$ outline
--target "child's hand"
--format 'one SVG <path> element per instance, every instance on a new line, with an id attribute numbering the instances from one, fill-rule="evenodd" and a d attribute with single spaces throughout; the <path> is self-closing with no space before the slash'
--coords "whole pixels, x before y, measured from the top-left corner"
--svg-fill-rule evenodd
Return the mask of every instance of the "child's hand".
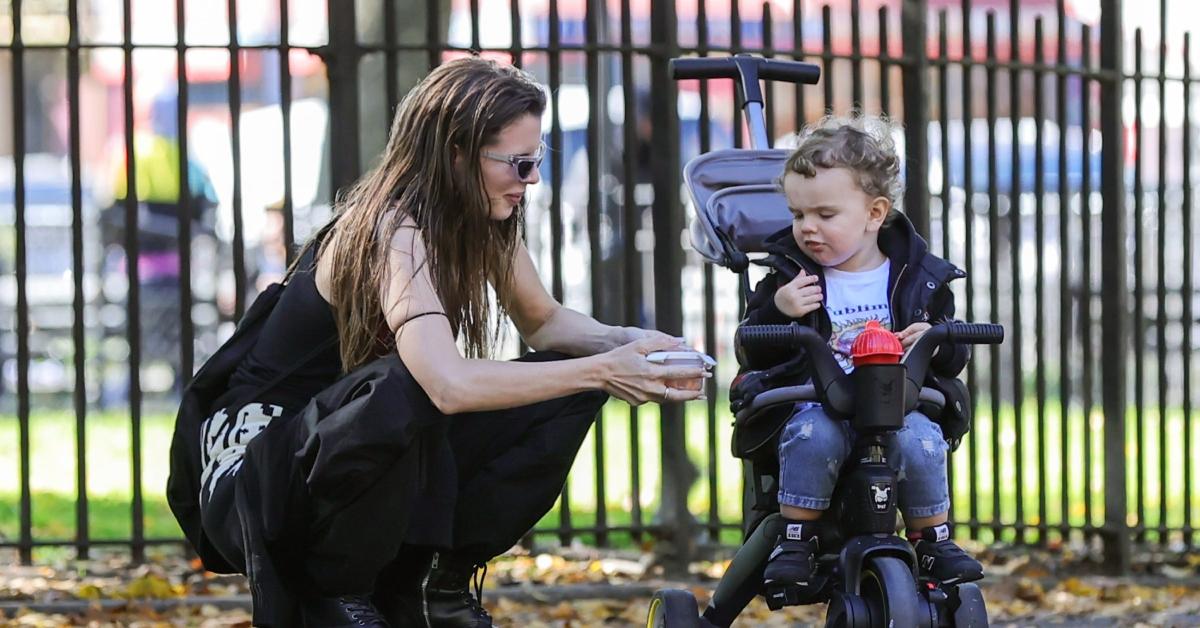
<path id="1" fill-rule="evenodd" d="M 775 305 L 782 313 L 792 318 L 801 318 L 822 306 L 823 300 L 822 292 L 818 282 L 818 277 L 802 271 L 791 281 L 778 289 L 774 296 Z"/>
<path id="2" fill-rule="evenodd" d="M 931 328 L 930 323 L 920 322 L 912 324 L 905 329 L 895 334 L 898 340 L 900 340 L 902 347 L 906 350 L 916 342 L 924 332 Z"/>

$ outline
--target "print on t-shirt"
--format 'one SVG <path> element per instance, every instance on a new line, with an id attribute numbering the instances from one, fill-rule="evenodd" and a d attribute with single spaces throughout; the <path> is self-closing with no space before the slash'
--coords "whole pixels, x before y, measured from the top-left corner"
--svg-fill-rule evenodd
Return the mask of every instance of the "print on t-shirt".
<path id="1" fill-rule="evenodd" d="M 891 330 L 892 321 L 887 293 L 890 261 L 886 260 L 878 267 L 869 271 L 853 272 L 840 271 L 832 268 L 825 268 L 826 294 L 825 305 L 832 324 L 830 345 L 840 366 L 848 373 L 853 370 L 851 350 L 854 341 L 870 321 L 875 320 L 885 329 Z"/>

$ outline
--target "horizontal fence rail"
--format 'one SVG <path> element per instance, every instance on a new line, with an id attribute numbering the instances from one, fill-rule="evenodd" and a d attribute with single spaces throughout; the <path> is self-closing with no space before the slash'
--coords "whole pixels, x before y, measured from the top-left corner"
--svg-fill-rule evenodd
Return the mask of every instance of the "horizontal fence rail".
<path id="1" fill-rule="evenodd" d="M 599 418 L 556 508 L 525 541 L 622 546 L 655 540 L 664 556 L 681 561 L 741 541 L 743 470 L 729 452 L 728 382 L 736 372 L 731 335 L 742 313 L 738 277 L 684 247 L 691 210 L 680 191 L 682 164 L 709 150 L 745 146 L 744 123 L 729 80 L 671 82 L 665 71 L 669 57 L 751 54 L 816 63 L 823 69 L 819 85 L 766 84 L 767 135 L 782 146 L 796 130 L 826 114 L 882 113 L 904 123 L 905 210 L 936 252 L 967 272 L 954 286 L 959 319 L 1005 324 L 1007 342 L 977 351 L 964 375 L 975 404 L 975 425 L 951 460 L 952 517 L 961 535 L 987 542 L 1102 548 L 1109 567 L 1127 568 L 1128 548 L 1192 552 L 1195 542 L 1191 415 L 1195 300 L 1192 207 L 1197 131 L 1190 34 L 1170 22 L 1173 4 L 1159 0 L 1157 22 L 1124 29 L 1116 1 L 1100 2 L 1102 17 L 1072 15 L 1067 4 L 977 1 L 695 2 L 609 0 L 368 2 L 228 1 L 220 9 L 174 0 L 172 20 L 149 29 L 136 23 L 141 2 L 125 0 L 115 19 L 85 0 L 68 0 L 65 16 L 15 0 L 0 21 L 0 76 L 11 88 L 0 170 L 0 442 L 0 464 L 11 465 L 15 481 L 0 485 L 0 542 L 29 563 L 36 548 L 120 546 L 140 560 L 149 545 L 180 542 L 164 502 L 165 444 L 178 393 L 260 291 L 329 214 L 333 196 L 375 163 L 396 106 L 418 78 L 446 59 L 474 52 L 525 68 L 549 89 L 542 185 L 530 189 L 529 247 L 554 298 L 610 324 L 654 327 L 682 336 L 720 361 L 706 401 L 665 407 L 610 404 Z M 195 36 L 192 20 L 218 26 Z M 507 355 L 525 348 L 510 332 Z"/>

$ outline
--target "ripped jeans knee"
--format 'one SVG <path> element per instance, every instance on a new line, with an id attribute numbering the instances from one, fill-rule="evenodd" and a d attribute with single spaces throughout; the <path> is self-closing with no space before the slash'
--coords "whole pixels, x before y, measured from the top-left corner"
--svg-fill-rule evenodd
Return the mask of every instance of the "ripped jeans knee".
<path id="1" fill-rule="evenodd" d="M 828 416 L 819 405 L 800 405 L 782 430 L 779 446 L 780 471 L 778 501 L 783 505 L 822 511 L 829 507 L 835 484 L 842 465 L 849 454 L 852 437 L 847 423 Z"/>
<path id="2" fill-rule="evenodd" d="M 899 473 L 898 502 L 901 511 L 908 517 L 927 517 L 948 511 L 950 504 L 946 463 L 949 447 L 944 439 L 940 426 L 919 412 L 912 412 L 905 417 L 905 425 L 896 434 L 888 454 L 889 462 Z"/>
<path id="3" fill-rule="evenodd" d="M 830 418 L 818 404 L 800 404 L 781 432 L 779 445 L 780 471 L 778 501 L 783 505 L 816 510 L 828 509 L 841 468 L 851 452 L 855 436 L 849 422 Z M 896 432 L 887 453 L 889 465 L 896 470 L 898 478 L 898 503 L 905 517 L 925 517 L 946 512 L 949 507 L 946 463 L 948 448 L 938 425 L 919 412 L 912 412 L 905 417 L 905 426 Z"/>

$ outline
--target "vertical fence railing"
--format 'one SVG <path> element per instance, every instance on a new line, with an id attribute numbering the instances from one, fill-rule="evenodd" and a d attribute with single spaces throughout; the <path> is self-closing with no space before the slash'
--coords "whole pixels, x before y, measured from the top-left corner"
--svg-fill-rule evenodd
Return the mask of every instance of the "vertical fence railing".
<path id="1" fill-rule="evenodd" d="M 1126 243 L 1126 226 L 1122 108 L 1124 79 L 1121 0 L 1104 0 L 1101 4 L 1101 37 L 1100 66 L 1103 73 L 1099 92 L 1100 129 L 1104 144 L 1101 157 L 1102 235 L 1101 285 L 1103 341 L 1101 355 L 1102 401 L 1105 419 L 1104 428 L 1105 535 L 1104 559 L 1107 568 L 1114 573 L 1127 573 L 1131 559 L 1127 517 L 1126 423 L 1127 367 L 1129 349 L 1126 331 L 1128 317 Z M 1160 7 L 1165 25 L 1166 1 L 1161 0 Z M 1164 315 L 1159 322 L 1162 330 L 1167 323 Z M 1160 451 L 1160 461 L 1165 461 L 1165 448 Z M 1164 343 L 1158 346 L 1161 355 L 1166 352 Z M 1085 45 L 1090 44 L 1090 38 L 1085 36 Z M 1165 27 L 1162 33 L 1165 47 Z"/>
<path id="2" fill-rule="evenodd" d="M 1091 168 L 1085 168 L 1082 173 L 1080 193 L 1080 211 L 1082 235 L 1082 244 L 1080 253 L 1082 294 L 1081 298 L 1082 384 L 1083 409 L 1082 426 L 1083 442 L 1084 530 L 1090 533 L 1095 533 L 1093 482 L 1093 438 L 1091 432 L 1091 419 L 1095 404 L 1095 353 L 1093 305 L 1094 295 L 1093 246 L 1092 173 Z M 1081 112 L 1081 140 L 1084 154 L 1090 154 L 1092 142 L 1091 133 L 1092 109 L 1091 105 L 1092 83 L 1086 72 L 1081 78 L 1083 97 L 1080 104 Z M 1092 28 L 1085 24 L 1082 28 L 1082 66 L 1086 71 L 1092 68 Z"/>
<path id="3" fill-rule="evenodd" d="M 1145 451 L 1144 408 L 1144 358 L 1145 348 L 1142 342 L 1136 340 L 1144 337 L 1145 318 L 1143 314 L 1143 225 L 1142 221 L 1144 197 L 1142 154 L 1144 149 L 1142 115 L 1143 86 L 1141 78 L 1143 70 L 1143 54 L 1142 29 L 1135 30 L 1134 45 L 1134 114 L 1133 129 L 1136 154 L 1133 183 L 1133 236 L 1134 240 L 1133 263 L 1133 319 L 1131 323 L 1134 359 L 1133 381 L 1136 445 L 1139 454 L 1135 466 L 1136 517 L 1139 523 L 1145 522 L 1145 470 L 1144 459 L 1139 453 Z M 1139 531 L 1136 538 L 1139 542 L 1145 539 L 1144 531 Z"/>
<path id="4" fill-rule="evenodd" d="M 1182 307 L 1182 353 L 1183 360 L 1181 372 L 1182 391 L 1183 441 L 1184 454 L 1183 459 L 1183 527 L 1184 543 L 1189 551 L 1194 548 L 1195 528 L 1193 524 L 1192 483 L 1192 405 L 1191 376 L 1193 331 L 1191 322 L 1195 320 L 1191 295 L 1193 291 L 1192 206 L 1192 148 L 1191 91 L 1192 87 L 1191 66 L 1191 33 L 1185 33 L 1183 47 L 1183 71 L 1182 75 L 1183 97 L 1183 117 L 1182 168 L 1183 172 L 1181 205 L 1183 242 L 1182 251 L 1182 292 L 1184 296 Z"/>
<path id="5" fill-rule="evenodd" d="M 1024 347 L 1021 301 L 1022 285 L 1021 245 L 1023 221 L 1020 217 L 1022 196 L 1020 127 L 1023 93 L 1021 86 L 1021 73 L 1019 69 L 1021 40 L 1009 36 L 1009 75 L 1010 163 L 1010 187 L 1008 200 L 1010 276 L 1009 291 L 1011 298 L 1011 320 L 1015 322 L 1008 331 L 1006 339 L 1009 346 L 1012 384 L 1013 426 L 1015 438 L 1013 450 L 1013 467 L 1016 471 L 1014 520 L 1017 543 L 1025 543 L 1024 482 L 1024 406 L 1025 384 L 1022 356 Z M 1020 14 L 1016 0 L 1009 0 L 1009 33 L 1020 33 Z M 998 276 L 993 275 L 991 282 L 998 284 Z"/>
<path id="6" fill-rule="evenodd" d="M 22 0 L 12 0 L 12 85 L 14 190 L 13 195 L 15 242 L 17 360 L 17 412 L 19 449 L 20 505 L 18 547 L 21 561 L 27 563 L 31 560 L 33 541 L 32 535 L 30 469 L 30 443 L 29 334 L 30 330 L 27 288 L 26 199 L 24 162 L 26 155 L 24 129 L 25 74 L 24 69 L 25 51 L 22 42 Z"/>
<path id="7" fill-rule="evenodd" d="M 1133 541 L 1167 548 L 1175 537 L 1191 548 L 1195 535 L 1192 493 L 1193 192 L 1194 134 L 1190 35 L 1184 35 L 1181 65 L 1169 40 L 1166 2 L 1161 1 L 1157 37 L 1133 34 L 1132 75 L 1124 72 L 1119 1 L 1103 0 L 1098 30 L 1069 17 L 1065 1 L 1030 21 L 1014 0 L 1003 17 L 963 1 L 931 22 L 926 0 L 899 0 L 865 15 L 858 1 L 816 8 L 795 0 L 788 15 L 772 2 L 750 10 L 741 1 L 698 2 L 693 15 L 669 0 L 654 0 L 648 8 L 626 0 L 587 0 L 580 17 L 551 0 L 544 14 L 510 0 L 511 40 L 497 46 L 481 26 L 484 2 L 424 1 L 425 41 L 415 44 L 397 39 L 398 6 L 382 0 L 383 43 L 361 43 L 355 6 L 330 1 L 328 43 L 313 50 L 328 64 L 330 189 L 344 189 L 362 173 L 359 65 L 366 52 L 382 54 L 389 117 L 408 86 L 395 78 L 407 55 L 421 55 L 429 68 L 470 49 L 508 55 L 547 84 L 553 104 L 547 116 L 549 143 L 558 149 L 573 141 L 562 94 L 581 83 L 587 94 L 586 175 L 574 179 L 563 151 L 548 157 L 544 273 L 556 299 L 576 298 L 567 252 L 587 247 L 586 297 L 594 311 L 615 299 L 618 322 L 683 334 L 692 320 L 683 307 L 686 271 L 697 270 L 703 312 L 694 317 L 707 352 L 729 356 L 731 322 L 739 316 L 720 268 L 693 266 L 680 247 L 686 211 L 678 189 L 684 142 L 694 142 L 701 152 L 742 145 L 742 113 L 728 108 L 727 86 L 713 80 L 678 89 L 666 74 L 666 59 L 679 54 L 719 55 L 744 52 L 817 62 L 824 69 L 821 86 L 769 89 L 771 137 L 788 132 L 824 113 L 889 112 L 896 70 L 906 131 L 906 210 L 919 229 L 970 276 L 957 290 L 959 318 L 1005 322 L 1010 334 L 1005 347 L 980 350 L 965 374 L 979 417 L 952 464 L 955 519 L 968 537 L 1025 543 L 1103 538 L 1108 566 L 1127 570 Z M 668 542 L 676 566 L 695 556 L 698 531 L 715 542 L 739 524 L 721 504 L 737 474 L 719 472 L 726 460 L 724 382 L 711 381 L 707 403 L 695 405 L 706 429 L 690 432 L 683 406 L 623 409 L 596 424 L 593 486 L 563 492 L 558 511 L 535 536 L 570 543 L 587 534 L 602 546 L 654 537 Z M 279 0 L 279 44 L 247 45 L 239 39 L 236 2 L 228 1 L 229 42 L 218 46 L 192 46 L 185 40 L 185 0 L 175 0 L 177 41 L 167 46 L 134 43 L 130 0 L 125 0 L 118 55 L 125 74 L 116 102 L 124 127 L 126 193 L 123 199 L 131 459 L 130 538 L 120 541 L 141 559 L 147 539 L 142 436 L 143 296 L 139 290 L 137 169 L 134 115 L 135 51 L 155 47 L 173 50 L 177 77 L 181 363 L 183 383 L 191 377 L 197 331 L 192 315 L 188 146 L 189 52 L 195 48 L 218 48 L 229 55 L 228 91 L 231 138 L 234 314 L 241 313 L 247 296 L 242 206 L 243 55 L 251 48 L 276 51 L 283 134 L 285 243 L 293 244 L 292 137 L 289 2 Z M 35 48 L 66 51 L 72 222 L 75 467 L 74 539 L 40 539 L 33 525 L 31 349 L 27 175 L 28 51 L 22 32 L 28 2 L 12 1 L 13 40 L 2 47 L 12 57 L 14 304 L 18 510 L 15 540 L 0 542 L 30 562 L 36 545 L 73 545 L 82 557 L 97 543 L 89 527 L 87 344 L 80 94 L 81 52 L 101 45 L 81 41 L 78 0 L 68 1 L 68 42 Z M 707 508 L 698 524 L 688 506 L 689 489 L 699 476 Z M 470 35 L 447 35 L 447 9 L 466 11 Z M 902 53 L 894 57 L 889 46 L 889 16 L 899 16 Z M 1123 149 L 1125 89 L 1134 94 L 1128 152 Z M 700 101 L 698 116 L 680 119 L 683 91 Z M 655 148 L 651 163 L 639 164 L 631 154 L 645 140 Z M 1167 115 L 1177 85 L 1182 86 L 1182 122 Z M 658 447 L 641 437 L 650 416 L 658 423 Z M 585 205 L 576 208 L 563 194 L 586 184 Z M 647 167 L 654 199 L 648 202 L 636 182 Z M 619 294 L 609 294 L 602 271 L 622 277 Z M 1156 46 L 1157 71 L 1147 71 L 1143 45 Z M 625 116 L 613 135 L 608 110 L 619 103 Z M 623 468 L 607 460 L 627 451 L 630 463 Z M 649 118 L 649 139 L 636 126 L 640 114 Z M 627 151 L 617 166 L 606 158 L 617 148 Z M 658 483 L 655 499 L 642 499 L 649 484 Z M 695 44 L 679 44 L 689 28 L 695 31 Z M 1167 166 L 1181 156 L 1181 179 Z M 1032 51 L 1024 34 L 1032 21 Z M 610 176 L 622 182 L 609 193 Z M 878 64 L 878 84 L 868 74 Z"/>
<path id="8" fill-rule="evenodd" d="M 1132 292 L 1128 333 L 1132 351 L 1133 434 L 1128 448 L 1137 453 L 1128 462 L 1134 477 L 1131 499 L 1133 543 L 1192 548 L 1194 540 L 1192 481 L 1192 352 L 1194 316 L 1192 193 L 1194 141 L 1190 33 L 1183 33 L 1182 42 L 1169 38 L 1169 3 L 1158 2 L 1157 39 L 1145 36 L 1144 28 L 1134 29 L 1132 73 L 1121 77 L 1132 82 L 1133 103 L 1130 138 L 1133 157 L 1131 187 L 1126 216 L 1132 223 Z M 1174 119 L 1169 113 L 1176 101 L 1182 104 L 1181 115 Z M 1179 98 L 1170 93 L 1175 85 L 1181 88 Z M 1171 66 L 1182 67 L 1182 74 L 1173 74 Z M 1156 62 L 1158 66 L 1149 72 L 1146 66 Z M 1183 478 L 1175 471 L 1182 467 Z"/>
<path id="9" fill-rule="evenodd" d="M 988 11 L 986 18 L 985 38 L 986 46 L 985 80 L 987 135 L 987 152 L 988 208 L 987 212 L 988 252 L 988 282 L 989 321 L 1000 321 L 999 278 L 999 256 L 1000 250 L 998 163 L 996 130 L 997 124 L 997 50 L 995 13 Z M 1001 429 L 1001 346 L 991 345 L 987 347 L 989 360 L 991 457 L 992 477 L 992 535 L 999 538 L 1003 530 L 1002 495 L 998 488 L 1004 484 L 1002 476 Z"/>
<path id="10" fill-rule="evenodd" d="M 361 173 L 359 151 L 360 115 L 358 94 L 359 66 L 363 52 L 357 40 L 355 4 L 330 1 L 329 6 L 329 37 L 327 46 L 320 53 L 327 66 L 329 89 L 329 124 L 331 176 L 331 190 L 347 189 Z M 431 11 L 430 18 L 436 23 L 437 11 Z"/>
<path id="11" fill-rule="evenodd" d="M 654 146 L 663 147 L 664 154 L 653 163 L 654 196 L 652 213 L 655 233 L 654 249 L 655 283 L 655 326 L 666 333 L 679 336 L 683 330 L 681 274 L 683 258 L 679 235 L 684 230 L 678 183 L 680 174 L 679 124 L 676 91 L 668 87 L 658 91 L 650 104 Z M 687 497 L 695 473 L 687 452 L 683 408 L 681 404 L 666 404 L 660 408 L 662 477 L 662 502 L 660 516 L 668 546 L 664 555 L 666 567 L 675 574 L 685 574 L 694 551 L 693 518 L 688 508 Z M 679 54 L 674 0 L 651 0 L 651 39 L 658 44 L 658 53 L 650 56 L 651 85 L 672 86 L 667 64 L 669 59 Z"/>
<path id="12" fill-rule="evenodd" d="M 623 255 L 625 274 L 624 325 L 639 325 L 643 298 L 643 290 L 641 257 L 637 247 L 636 236 L 642 227 L 641 211 L 636 198 L 636 164 L 634 159 L 625 158 L 622 163 L 622 209 Z M 639 115 L 633 87 L 636 83 L 633 49 L 632 9 L 630 0 L 621 0 L 620 15 L 621 73 L 624 120 L 637 120 Z M 630 466 L 630 492 L 632 496 L 630 503 L 631 535 L 634 542 L 641 542 L 644 523 L 641 501 L 642 481 L 641 469 L 640 422 L 638 407 L 630 405 L 628 411 Z M 636 125 L 626 123 L 622 125 L 624 146 L 626 151 L 639 149 Z"/>
<path id="13" fill-rule="evenodd" d="M 963 149 L 962 153 L 963 191 L 964 199 L 962 214 L 964 239 L 963 268 L 969 278 L 975 277 L 974 232 L 975 217 L 974 198 L 973 108 L 972 95 L 975 80 L 970 0 L 963 0 L 961 16 L 962 47 L 960 81 L 963 86 L 960 118 L 962 127 Z M 979 446 L 978 429 L 972 429 L 967 436 L 969 475 L 968 474 L 969 532 L 972 538 L 977 538 L 980 531 L 979 494 Z M 977 320 L 975 306 L 975 282 L 968 279 L 965 290 L 964 320 L 972 321 Z M 977 357 L 969 362 L 966 371 L 969 395 L 977 404 L 979 395 Z M 942 157 L 943 163 L 949 163 L 949 153 L 944 153 Z"/>
<path id="14" fill-rule="evenodd" d="M 126 304 L 126 330 L 129 347 L 129 403 L 131 438 L 132 495 L 131 508 L 132 531 L 131 550 L 135 562 L 144 559 L 144 507 L 142 481 L 142 424 L 141 358 L 142 350 L 141 300 L 139 259 L 140 244 L 136 227 L 138 223 L 138 188 L 134 126 L 134 82 L 135 70 L 133 62 L 132 5 L 131 0 L 124 0 L 122 22 L 124 80 L 122 84 L 123 98 L 126 191 L 124 201 L 124 255 L 128 290 Z"/>
<path id="15" fill-rule="evenodd" d="M 943 9 L 938 11 L 937 32 L 938 60 L 943 62 L 936 65 L 937 85 L 937 101 L 939 132 L 939 151 L 943 159 L 950 154 L 949 115 L 949 88 L 947 84 L 949 77 L 949 67 L 944 61 L 949 57 L 949 46 L 947 32 L 947 11 Z M 944 167 L 941 174 L 941 190 L 938 196 L 940 229 L 942 233 L 941 252 L 942 256 L 949 256 L 951 248 L 951 232 L 949 214 L 950 202 L 950 168 Z M 953 456 L 948 456 L 947 464 L 948 495 L 955 495 L 955 462 Z M 956 520 L 958 511 L 952 499 L 948 516 L 951 521 Z M 885 24 L 881 15 L 881 27 Z"/>
<path id="16" fill-rule="evenodd" d="M 1073 303 L 1070 285 L 1071 267 L 1071 232 L 1068 221 L 1069 195 L 1068 166 L 1065 157 L 1068 145 L 1066 96 L 1068 75 L 1064 71 L 1056 76 L 1055 110 L 1059 141 L 1057 145 L 1058 178 L 1057 195 L 1059 247 L 1059 340 L 1058 353 L 1059 365 L 1059 419 L 1061 502 L 1059 536 L 1064 539 L 1069 538 L 1071 527 L 1071 474 L 1066 472 L 1065 465 L 1071 453 L 1068 427 L 1073 395 L 1072 338 Z M 1061 66 L 1067 63 L 1067 46 L 1065 10 L 1065 0 L 1056 0 L 1057 45 L 1055 61 Z"/>
<path id="17" fill-rule="evenodd" d="M 708 448 L 706 456 L 709 505 L 706 524 L 709 540 L 715 544 L 720 542 L 721 525 L 718 465 L 718 451 L 723 449 L 718 439 L 717 420 L 718 391 L 715 379 L 710 379 L 704 384 L 708 399 L 705 405 L 705 415 L 707 422 L 706 436 Z M 703 264 L 704 344 L 705 353 L 715 355 L 720 342 L 717 337 L 716 316 L 716 298 L 714 280 L 714 268 L 708 264 Z M 700 99 L 699 123 L 701 130 L 699 134 L 699 149 L 702 154 L 712 149 L 712 127 L 709 100 L 709 85 L 707 80 L 700 80 L 697 92 Z M 709 56 L 708 48 L 710 41 L 706 5 L 702 2 L 697 5 L 696 25 L 697 33 L 697 56 Z M 799 37 L 794 47 L 799 47 Z"/>
<path id="18" fill-rule="evenodd" d="M 587 218 L 589 255 L 591 300 L 593 311 L 598 311 L 604 297 L 601 279 L 606 271 L 601 242 L 601 200 L 600 196 L 601 174 L 601 160 L 590 156 L 588 160 L 587 191 Z M 592 150 L 592 155 L 598 156 L 603 153 L 601 145 L 601 126 L 607 113 L 600 78 L 600 59 L 596 50 L 587 50 L 586 55 L 586 85 L 588 96 L 589 116 L 586 129 L 587 144 Z M 607 493 L 604 472 L 596 472 L 595 477 L 595 488 L 594 497 L 596 508 L 594 524 L 596 545 L 603 547 L 608 545 Z M 600 40 L 600 22 L 604 14 L 603 8 L 598 0 L 588 0 L 586 5 L 585 26 L 585 41 L 595 42 Z M 594 442 L 594 455 L 597 469 L 603 471 L 605 459 L 605 421 L 602 413 L 596 417 L 593 434 Z"/>
<path id="19" fill-rule="evenodd" d="M 80 117 L 80 84 L 79 23 L 78 0 L 70 0 L 68 7 L 69 35 L 67 56 L 69 125 L 69 147 L 71 172 L 73 301 L 72 306 L 72 340 L 74 352 L 74 384 L 73 397 L 75 416 L 75 449 L 77 461 L 76 474 L 75 531 L 76 553 L 82 559 L 87 559 L 89 552 L 89 538 L 86 443 L 87 390 L 86 386 L 84 321 L 85 299 L 83 284 L 84 273 Z"/>
<path id="20" fill-rule="evenodd" d="M 928 165 L 923 156 L 928 155 L 927 134 L 929 110 L 928 86 L 929 82 L 927 22 L 928 13 L 926 0 L 904 0 L 901 4 L 902 39 L 906 61 L 902 66 L 902 79 L 904 109 L 904 122 L 906 129 L 905 194 L 902 208 L 919 233 L 928 235 L 930 231 L 928 208 Z M 861 106 L 857 100 L 861 98 L 858 72 L 853 75 L 856 106 Z M 825 74 L 821 78 L 826 81 L 829 75 Z"/>
<path id="21" fill-rule="evenodd" d="M 1034 246 L 1037 269 L 1037 285 L 1034 290 L 1038 304 L 1047 303 L 1045 272 L 1045 143 L 1045 71 L 1044 26 L 1042 17 L 1038 16 L 1033 29 L 1033 64 L 1036 68 L 1033 73 L 1033 121 L 1037 126 L 1032 143 L 1038 147 L 1033 169 L 1034 226 Z M 1034 318 L 1034 352 L 1037 356 L 1037 372 L 1034 376 L 1037 397 L 1038 473 L 1038 511 L 1037 529 L 1039 546 L 1049 544 L 1045 533 L 1049 531 L 1046 492 L 1049 474 L 1046 470 L 1048 428 L 1046 424 L 1046 376 L 1045 307 L 1033 308 Z"/>

